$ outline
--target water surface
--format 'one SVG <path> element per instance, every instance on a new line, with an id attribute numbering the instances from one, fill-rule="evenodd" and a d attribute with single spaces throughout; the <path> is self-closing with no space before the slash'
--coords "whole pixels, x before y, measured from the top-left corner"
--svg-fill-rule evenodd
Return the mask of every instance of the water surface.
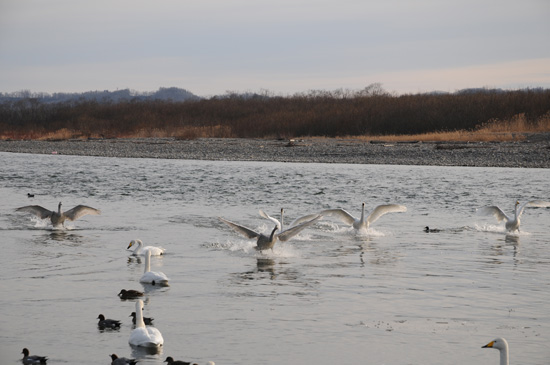
<path id="1" fill-rule="evenodd" d="M 480 347 L 499 335 L 508 339 L 512 363 L 547 364 L 550 352 L 546 342 L 550 335 L 550 225 L 550 209 L 528 208 L 523 215 L 521 234 L 507 235 L 494 218 L 475 216 L 475 207 L 496 204 L 511 214 L 515 200 L 550 199 L 550 170 L 532 169 L 222 162 L 31 155 L 0 153 L 3 167 L 0 171 L 2 258 L 2 332 L 0 339 L 1 363 L 18 364 L 22 347 L 29 347 L 31 354 L 48 355 L 50 364 L 110 364 L 109 354 L 140 358 L 140 364 L 160 364 L 167 356 L 200 363 L 212 360 L 219 364 L 359 364 L 498 364 L 498 351 Z M 288 220 L 323 209 L 341 207 L 358 216 L 363 200 L 369 210 L 382 203 L 399 203 L 408 206 L 408 212 L 386 215 L 360 236 L 337 221 L 325 220 L 290 241 L 276 244 L 274 252 L 257 253 L 252 244 L 217 220 L 218 215 L 264 232 L 272 230 L 272 223 L 257 215 L 260 208 L 274 216 L 284 206 Z M 146 290 L 144 315 L 152 318 L 166 340 L 160 354 L 146 354 L 128 346 L 134 301 L 121 301 L 116 295 L 122 288 Z M 66 210 L 80 203 L 102 209 L 102 216 L 87 216 L 70 223 L 66 230 L 54 230 L 48 223 L 14 211 L 16 207 L 35 203 L 54 210 L 60 200 Z M 135 238 L 167 249 L 166 256 L 152 259 L 152 269 L 165 272 L 171 279 L 169 288 L 145 287 L 139 283 L 144 261 L 129 257 L 128 242 Z M 99 331 L 96 318 L 101 313 L 124 323 L 119 331 Z M 438 233 L 423 233 L 425 225 L 443 230 Z"/>

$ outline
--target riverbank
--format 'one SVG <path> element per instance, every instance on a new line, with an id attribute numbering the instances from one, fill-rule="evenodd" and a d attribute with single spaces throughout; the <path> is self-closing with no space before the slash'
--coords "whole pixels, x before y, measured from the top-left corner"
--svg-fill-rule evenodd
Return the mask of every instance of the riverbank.
<path id="1" fill-rule="evenodd" d="M 387 164 L 408 165 L 503 167 L 550 168 L 550 133 L 529 135 L 525 140 L 518 142 L 404 142 L 365 141 L 356 139 L 322 138 L 310 138 L 291 140 L 247 139 L 223 138 L 204 138 L 189 140 L 181 140 L 170 138 L 98 139 L 81 140 L 77 139 L 53 141 L 19 140 L 0 140 L 0 152 L 44 154 L 96 156 L 126 158 L 148 158 L 237 161 L 267 161 L 313 163 Z"/>

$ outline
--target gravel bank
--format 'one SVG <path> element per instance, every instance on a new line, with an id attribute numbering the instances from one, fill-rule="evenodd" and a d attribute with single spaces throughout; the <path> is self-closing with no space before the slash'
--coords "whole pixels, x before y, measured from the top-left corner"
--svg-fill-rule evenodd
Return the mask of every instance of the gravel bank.
<path id="1" fill-rule="evenodd" d="M 77 155 L 129 158 L 146 158 L 247 161 L 309 162 L 324 163 L 423 165 L 458 166 L 550 168 L 550 134 L 537 134 L 522 142 L 455 143 L 451 142 L 439 143 L 372 143 L 350 139 L 298 139 L 292 142 L 285 140 L 241 139 L 212 139 L 180 140 L 169 138 L 74 140 L 53 141 L 0 141 L 0 152 L 44 154 Z"/>

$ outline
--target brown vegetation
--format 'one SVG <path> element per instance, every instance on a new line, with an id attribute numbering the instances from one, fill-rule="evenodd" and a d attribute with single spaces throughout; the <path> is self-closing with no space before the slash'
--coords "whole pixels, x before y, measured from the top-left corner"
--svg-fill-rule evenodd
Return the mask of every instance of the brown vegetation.
<path id="1" fill-rule="evenodd" d="M 222 97 L 182 102 L 154 101 L 126 101 L 115 103 L 99 103 L 95 101 L 85 101 L 45 104 L 31 98 L 0 104 L 0 139 L 51 139 L 90 138 L 165 137 L 184 139 L 215 137 L 260 138 L 329 137 L 358 137 L 370 140 L 455 140 L 460 141 L 519 140 L 525 132 L 550 132 L 550 90 L 487 91 L 449 94 L 420 94 L 396 96 L 368 88 L 359 92 L 312 92 L 285 97 L 279 96 L 230 94 Z"/>

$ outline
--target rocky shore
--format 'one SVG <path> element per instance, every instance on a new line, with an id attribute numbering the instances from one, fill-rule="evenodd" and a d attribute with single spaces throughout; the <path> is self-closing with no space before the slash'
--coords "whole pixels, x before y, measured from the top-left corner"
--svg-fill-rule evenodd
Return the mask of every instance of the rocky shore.
<path id="1" fill-rule="evenodd" d="M 455 166 L 550 168 L 550 134 L 539 134 L 520 142 L 482 142 L 469 143 L 447 142 L 368 142 L 352 139 L 319 138 L 288 140 L 248 139 L 224 139 L 210 138 L 190 140 L 179 140 L 171 138 L 117 139 L 62 140 L 60 141 L 22 141 L 4 140 L 0 141 L 0 152 L 94 156 L 128 158 L 146 158 L 245 161 L 267 161 L 313 163 L 383 164 Z"/>

